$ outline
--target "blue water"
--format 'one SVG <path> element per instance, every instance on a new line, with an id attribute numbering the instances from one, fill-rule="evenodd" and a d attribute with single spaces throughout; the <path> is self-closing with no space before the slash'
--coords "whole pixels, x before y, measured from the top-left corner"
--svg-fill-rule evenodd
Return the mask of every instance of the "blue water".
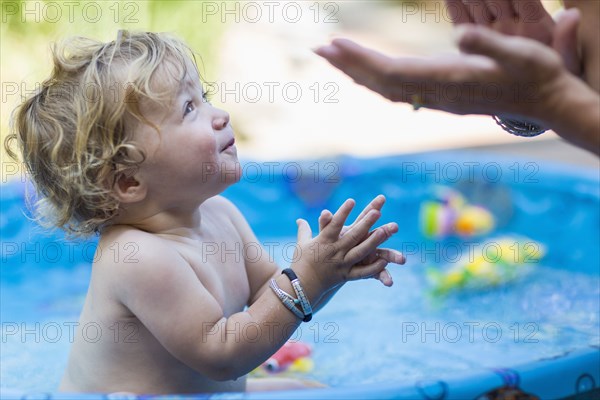
<path id="1" fill-rule="evenodd" d="M 381 222 L 397 221 L 401 232 L 386 245 L 409 253 L 406 266 L 390 265 L 395 284 L 389 289 L 374 281 L 349 282 L 311 322 L 302 325 L 293 338 L 313 344 L 315 369 L 307 376 L 334 386 L 380 382 L 411 382 L 425 378 L 438 378 L 479 368 L 505 367 L 560 355 L 570 350 L 600 345 L 600 258 L 598 246 L 600 239 L 600 208 L 597 172 L 569 171 L 553 165 L 537 164 L 534 176 L 525 160 L 515 167 L 513 159 L 500 164 L 501 179 L 476 172 L 473 179 L 456 180 L 446 175 L 426 173 L 436 168 L 434 163 L 452 163 L 461 158 L 451 154 L 424 159 L 428 164 L 421 169 L 422 158 L 397 158 L 373 160 L 337 159 L 334 179 L 290 179 L 279 169 L 271 175 L 252 176 L 225 192 L 245 214 L 261 241 L 268 244 L 281 267 L 289 264 L 297 216 L 309 219 L 313 225 L 322 207 L 334 209 L 347 197 L 354 197 L 361 206 L 380 192 L 389 198 Z M 68 355 L 69 347 L 88 283 L 94 242 L 66 243 L 60 234 L 48 236 L 22 216 L 22 185 L 2 186 L 2 278 L 0 282 L 2 333 L 0 368 L 0 384 L 2 388 L 42 391 L 55 391 Z M 424 267 L 448 265 L 446 249 L 469 249 L 457 237 L 437 242 L 424 239 L 418 232 L 418 205 L 430 195 L 433 183 L 457 187 L 471 199 L 489 207 L 500 220 L 492 235 L 523 235 L 546 246 L 548 255 L 515 281 L 497 288 L 451 294 L 443 298 L 430 297 Z M 528 180 L 513 173 L 520 168 L 529 174 Z M 310 163 L 300 165 L 306 171 L 313 171 Z M 416 164 L 420 171 L 408 174 Z"/>

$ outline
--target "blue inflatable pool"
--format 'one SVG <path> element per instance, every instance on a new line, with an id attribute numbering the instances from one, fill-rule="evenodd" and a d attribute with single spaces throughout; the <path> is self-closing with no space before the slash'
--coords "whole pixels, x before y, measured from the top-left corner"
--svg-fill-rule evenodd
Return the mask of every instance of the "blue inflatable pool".
<path id="1" fill-rule="evenodd" d="M 390 289 L 373 280 L 348 283 L 313 320 L 302 325 L 292 338 L 312 345 L 315 369 L 302 377 L 327 383 L 328 389 L 289 392 L 168 396 L 164 398 L 319 399 L 323 398 L 388 399 L 486 399 L 517 390 L 541 398 L 600 398 L 600 172 L 533 160 L 503 158 L 479 153 L 450 151 L 426 154 L 369 159 L 342 157 L 329 160 L 282 161 L 267 163 L 247 161 L 243 164 L 244 179 L 224 194 L 238 205 L 271 255 L 283 266 L 288 265 L 293 252 L 296 217 L 306 218 L 314 226 L 322 208 L 335 209 L 350 196 L 361 206 L 381 192 L 388 198 L 381 222 L 397 221 L 401 231 L 387 244 L 404 252 L 408 258 L 406 266 L 389 266 L 395 283 Z M 65 394 L 56 392 L 76 327 L 89 277 L 96 241 L 68 242 L 60 233 L 48 234 L 24 217 L 25 183 L 17 181 L 2 185 L 1 246 L 1 318 L 0 387 L 2 399 L 149 399 L 152 395 Z M 445 268 L 477 248 L 476 244 L 496 237 L 525 237 L 544 246 L 546 255 L 523 275 L 500 286 L 476 290 L 458 290 L 443 296 L 432 296 L 425 268 Z M 483 205 L 497 218 L 496 228 L 484 238 L 449 237 L 432 241 L 419 231 L 419 208 L 439 184 L 461 191 L 471 202 Z"/>

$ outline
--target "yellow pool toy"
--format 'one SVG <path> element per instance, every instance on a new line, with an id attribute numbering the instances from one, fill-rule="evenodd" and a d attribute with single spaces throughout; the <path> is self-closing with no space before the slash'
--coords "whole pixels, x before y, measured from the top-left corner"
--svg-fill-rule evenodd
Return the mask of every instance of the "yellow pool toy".
<path id="1" fill-rule="evenodd" d="M 452 291 L 459 291 L 467 289 L 479 289 L 501 285 L 514 280 L 539 262 L 545 254 L 545 249 L 543 245 L 535 241 L 524 238 L 503 237 L 487 240 L 468 254 L 462 256 L 456 264 L 446 270 L 430 267 L 426 270 L 427 277 L 431 284 L 433 294 L 442 295 Z"/>
<path id="2" fill-rule="evenodd" d="M 492 213 L 485 208 L 480 206 L 469 204 L 463 195 L 457 191 L 447 187 L 440 186 L 434 189 L 434 199 L 423 202 L 420 209 L 420 220 L 421 230 L 424 235 L 429 238 L 441 238 L 452 235 L 457 235 L 461 237 L 470 237 L 483 235 L 494 229 L 495 225 L 495 219 Z"/>

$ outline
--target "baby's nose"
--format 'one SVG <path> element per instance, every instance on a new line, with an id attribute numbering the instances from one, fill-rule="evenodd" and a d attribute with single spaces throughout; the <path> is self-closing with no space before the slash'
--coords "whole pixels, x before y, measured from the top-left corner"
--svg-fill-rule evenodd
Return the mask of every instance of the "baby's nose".
<path id="1" fill-rule="evenodd" d="M 217 114 L 213 120 L 213 129 L 217 130 L 221 130 L 225 128 L 228 125 L 230 118 L 229 114 L 225 111 L 223 110 L 218 110 Z"/>

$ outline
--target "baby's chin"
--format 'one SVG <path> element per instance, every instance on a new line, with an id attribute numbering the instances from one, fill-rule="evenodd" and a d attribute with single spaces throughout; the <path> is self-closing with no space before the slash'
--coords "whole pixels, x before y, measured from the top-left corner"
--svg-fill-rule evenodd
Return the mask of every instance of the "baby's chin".
<path id="1" fill-rule="evenodd" d="M 241 165 L 238 160 L 236 151 L 234 149 L 229 160 L 221 166 L 221 175 L 226 183 L 231 184 L 237 183 L 241 180 L 242 176 L 242 169 Z"/>

